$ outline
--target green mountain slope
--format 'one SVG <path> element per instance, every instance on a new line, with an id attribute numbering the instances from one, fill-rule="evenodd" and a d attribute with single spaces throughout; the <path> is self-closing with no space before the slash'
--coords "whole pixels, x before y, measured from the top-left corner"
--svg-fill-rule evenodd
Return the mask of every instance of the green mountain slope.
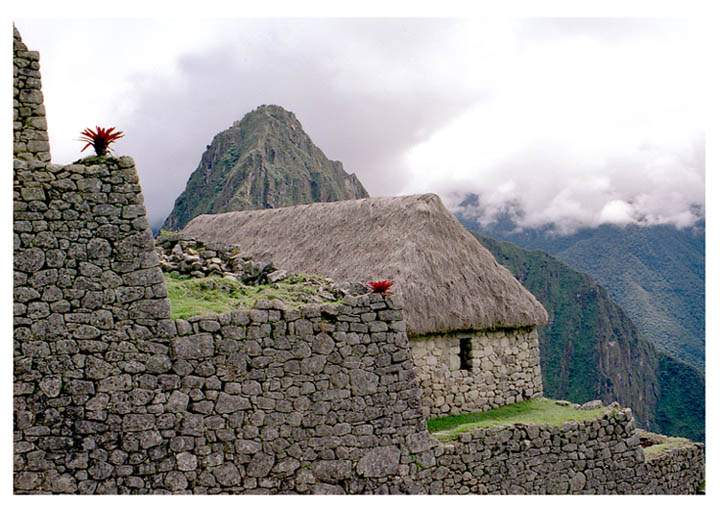
<path id="1" fill-rule="evenodd" d="M 558 252 L 557 256 L 572 266 L 593 275 L 607 288 L 640 329 L 660 347 L 679 359 L 704 370 L 704 236 L 689 229 L 679 230 L 670 226 L 645 227 L 629 226 L 624 228 L 605 226 L 594 230 L 591 235 Z"/>
<path id="2" fill-rule="evenodd" d="M 539 251 L 527 251 L 508 242 L 499 241 L 473 233 L 491 251 L 499 263 L 508 268 L 546 307 L 550 318 L 548 325 L 539 329 L 542 369 L 546 396 L 581 402 L 599 397 L 606 402 L 616 400 L 633 409 L 640 423 L 649 428 L 667 434 L 682 435 L 697 440 L 704 439 L 704 379 L 698 371 L 658 351 L 638 330 L 622 309 L 609 297 L 608 292 L 589 276 L 574 270 L 552 256 Z"/>
<path id="3" fill-rule="evenodd" d="M 704 376 L 696 369 L 666 354 L 659 354 L 657 376 L 660 386 L 660 396 L 658 400 L 655 416 L 655 420 L 658 430 L 668 435 L 686 437 L 699 441 L 705 441 L 705 383 Z"/>
<path id="4" fill-rule="evenodd" d="M 356 176 L 345 172 L 340 162 L 329 160 L 304 131 L 294 114 L 274 105 L 264 105 L 247 114 L 228 129 L 218 134 L 207 147 L 196 170 L 192 173 L 185 189 L 176 201 L 172 211 L 161 228 L 168 230 L 181 230 L 189 221 L 200 214 L 252 209 L 273 208 L 309 203 L 362 198 L 369 196 Z"/>
<path id="5" fill-rule="evenodd" d="M 491 251 L 498 262 L 506 267 L 542 302 L 549 314 L 549 324 L 539 329 L 541 358 L 545 395 L 580 402 L 600 398 L 606 402 L 616 400 L 627 406 L 632 407 L 640 421 L 647 426 L 652 423 L 658 390 L 655 374 L 655 352 L 651 345 L 639 336 L 633 324 L 608 296 L 606 291 L 586 275 L 573 270 L 553 257 L 538 251 L 529 252 L 509 243 L 478 236 L 481 243 Z"/>
<path id="6" fill-rule="evenodd" d="M 581 230 L 572 235 L 560 236 L 551 234 L 545 229 L 526 229 L 518 232 L 514 224 L 506 220 L 480 228 L 470 220 L 462 219 L 466 226 L 492 238 L 506 240 L 528 249 L 541 250 L 556 257 L 575 269 L 589 274 L 604 287 L 629 316 L 643 335 L 657 347 L 703 372 L 705 363 L 705 329 L 704 325 L 705 295 L 705 256 L 704 224 L 700 224 L 693 228 L 680 229 L 666 225 L 645 227 L 633 226 L 620 227 L 608 225 Z"/>

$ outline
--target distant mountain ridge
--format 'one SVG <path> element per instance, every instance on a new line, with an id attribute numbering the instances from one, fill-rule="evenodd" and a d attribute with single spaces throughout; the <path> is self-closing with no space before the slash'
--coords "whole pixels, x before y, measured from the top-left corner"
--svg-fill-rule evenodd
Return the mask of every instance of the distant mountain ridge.
<path id="1" fill-rule="evenodd" d="M 540 250 L 556 257 L 575 269 L 590 275 L 609 292 L 611 296 L 625 311 L 643 335 L 661 350 L 703 372 L 705 363 L 705 253 L 704 221 L 691 228 L 679 229 L 669 225 L 645 226 L 630 225 L 623 227 L 608 225 L 582 229 L 570 235 L 554 235 L 548 227 L 519 229 L 510 214 L 502 214 L 491 224 L 481 225 L 470 215 L 462 212 L 456 215 L 466 227 L 490 238 L 508 241 L 529 250 Z M 475 196 L 468 196 L 464 206 L 481 207 Z"/>
<path id="2" fill-rule="evenodd" d="M 631 407 L 642 425 L 665 434 L 686 436 L 696 440 L 703 440 L 705 435 L 704 377 L 698 370 L 658 350 L 642 335 L 624 312 L 590 276 L 574 270 L 552 256 L 540 251 L 528 251 L 509 242 L 495 240 L 473 232 L 480 242 L 489 249 L 499 263 L 508 268 L 519 281 L 541 301 L 550 316 L 549 324 L 539 328 L 541 363 L 545 395 L 580 402 L 598 398 L 606 402 L 614 400 Z"/>
<path id="3" fill-rule="evenodd" d="M 575 271 L 557 259 L 540 251 L 526 251 L 508 242 L 495 240 L 475 234 L 479 241 L 490 250 L 498 262 L 508 268 L 543 304 L 549 315 L 548 325 L 539 328 L 542 373 L 545 394 L 551 397 L 581 402 L 599 398 L 608 403 L 615 400 L 632 409 L 644 426 L 653 426 L 658 390 L 655 374 L 655 351 L 647 341 L 639 336 L 635 327 L 619 306 L 610 299 L 606 291 L 585 274 Z"/>
<path id="4" fill-rule="evenodd" d="M 201 214 L 253 209 L 274 208 L 310 203 L 363 198 L 368 197 L 367 192 L 356 176 L 345 172 L 341 162 L 329 160 L 304 131 L 294 114 L 277 105 L 263 105 L 249 113 L 226 130 L 216 135 L 206 149 L 197 168 L 189 178 L 186 188 L 177 199 L 171 212 L 161 228 L 167 230 L 180 230 L 194 217 Z"/>

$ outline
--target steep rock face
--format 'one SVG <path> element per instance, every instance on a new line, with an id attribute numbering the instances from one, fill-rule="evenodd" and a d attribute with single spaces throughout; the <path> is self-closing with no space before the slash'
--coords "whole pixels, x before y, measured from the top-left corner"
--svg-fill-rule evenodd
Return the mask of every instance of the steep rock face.
<path id="1" fill-rule="evenodd" d="M 588 276 L 573 270 L 553 257 L 538 251 L 528 252 L 509 243 L 478 236 L 481 243 L 492 252 L 498 262 L 506 267 L 543 303 L 550 317 L 549 323 L 539 329 L 541 365 L 546 396 L 581 402 L 597 398 L 607 402 L 615 400 L 631 408 L 643 426 L 655 428 L 655 414 L 659 390 L 656 374 L 657 355 L 653 346 L 639 335 L 635 327 L 619 306 L 610 299 L 606 291 Z"/>
<path id="2" fill-rule="evenodd" d="M 515 245 L 475 234 L 481 242 L 545 307 L 550 317 L 548 325 L 538 328 L 545 395 L 579 402 L 599 397 L 605 402 L 616 400 L 633 409 L 639 421 L 645 426 L 669 435 L 681 435 L 700 442 L 705 438 L 704 377 L 698 370 L 655 347 L 608 294 L 606 290 L 589 276 L 574 270 L 552 256 L 539 251 L 528 251 Z"/>
<path id="3" fill-rule="evenodd" d="M 168 230 L 181 230 L 190 220 L 201 214 L 253 209 L 275 208 L 301 204 L 365 198 L 368 194 L 356 176 L 345 172 L 341 162 L 329 160 L 307 135 L 293 113 L 274 105 L 264 105 L 247 114 L 228 129 L 216 135 L 202 156 L 200 163 L 189 179 L 185 190 L 178 198 L 162 228 Z"/>

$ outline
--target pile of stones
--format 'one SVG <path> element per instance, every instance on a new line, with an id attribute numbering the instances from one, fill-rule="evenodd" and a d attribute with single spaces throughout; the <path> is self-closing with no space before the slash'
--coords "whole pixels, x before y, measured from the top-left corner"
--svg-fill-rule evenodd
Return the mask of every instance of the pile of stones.
<path id="1" fill-rule="evenodd" d="M 271 261 L 257 261 L 240 253 L 238 246 L 215 243 L 207 243 L 175 233 L 164 233 L 156 239 L 156 249 L 163 272 L 174 273 L 194 278 L 217 276 L 238 281 L 246 285 L 260 285 L 281 282 L 293 274 L 275 267 Z M 316 298 L 319 302 L 338 299 L 348 295 L 363 295 L 371 291 L 368 287 L 359 282 L 337 282 L 325 277 L 305 275 L 306 283 L 317 288 L 316 294 L 307 296 L 310 303 Z"/>
<path id="2" fill-rule="evenodd" d="M 247 285 L 258 285 L 282 281 L 289 276 L 287 271 L 276 269 L 271 261 L 256 261 L 249 257 L 240 254 L 236 246 L 228 245 L 217 245 L 183 237 L 176 234 L 164 234 L 156 239 L 156 249 L 162 270 L 196 278 L 211 276 L 219 276 L 239 281 Z"/>

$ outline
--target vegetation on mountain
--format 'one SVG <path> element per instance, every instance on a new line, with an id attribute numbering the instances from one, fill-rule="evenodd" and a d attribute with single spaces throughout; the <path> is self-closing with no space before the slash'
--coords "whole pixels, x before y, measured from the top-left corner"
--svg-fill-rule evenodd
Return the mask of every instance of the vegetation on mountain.
<path id="1" fill-rule="evenodd" d="M 274 208 L 317 202 L 325 202 L 368 197 L 367 192 L 354 174 L 346 174 L 341 162 L 329 160 L 304 131 L 294 114 L 276 105 L 263 105 L 249 113 L 226 130 L 216 135 L 202 156 L 199 165 L 189 178 L 186 188 L 176 201 L 173 209 L 162 228 L 169 230 L 180 230 L 193 218 L 202 214 L 242 210 Z"/>
<path id="2" fill-rule="evenodd" d="M 665 225 L 650 227 L 629 226 L 625 227 L 603 226 L 586 233 L 579 234 L 578 240 L 557 254 L 558 258 L 579 269 L 590 274 L 603 285 L 623 308 L 646 337 L 668 353 L 700 370 L 704 371 L 705 335 L 704 319 L 705 301 L 705 269 L 704 256 L 705 246 L 703 229 L 677 229 L 672 226 Z"/>
<path id="3" fill-rule="evenodd" d="M 705 433 L 705 381 L 703 375 L 696 369 L 666 354 L 660 353 L 656 371 L 660 389 L 655 415 L 655 420 L 658 430 L 665 434 L 685 437 L 698 441 L 704 441 Z"/>
<path id="4" fill-rule="evenodd" d="M 669 225 L 645 226 L 630 225 L 623 227 L 611 225 L 582 229 L 571 235 L 557 235 L 544 228 L 518 230 L 516 224 L 507 217 L 502 217 L 495 223 L 481 227 L 472 221 L 461 217 L 461 221 L 469 228 L 491 238 L 509 241 L 526 249 L 543 251 L 556 257 L 575 269 L 588 274 L 607 290 L 614 301 L 618 303 L 644 336 L 661 350 L 703 372 L 705 363 L 705 249 L 704 226 L 702 222 L 691 228 L 679 229 Z"/>
<path id="5" fill-rule="evenodd" d="M 518 280 L 540 300 L 549 314 L 549 323 L 539 329 L 541 364 L 545 394 L 550 397 L 582 402 L 598 398 L 606 402 L 616 400 L 626 406 L 632 407 L 640 422 L 646 426 L 651 426 L 657 391 L 654 369 L 655 352 L 651 345 L 639 336 L 633 324 L 608 296 L 606 291 L 585 274 L 575 271 L 551 256 L 539 251 L 529 252 L 509 243 L 478 236 L 481 243 L 492 252 L 498 262 L 508 268 Z"/>
<path id="6" fill-rule="evenodd" d="M 592 278 L 571 268 L 548 254 L 538 251 L 528 251 L 509 243 L 474 234 L 493 254 L 498 262 L 508 268 L 544 305 L 550 317 L 549 325 L 539 328 L 541 363 L 545 395 L 580 402 L 598 398 L 606 402 L 614 400 L 632 408 L 642 426 L 672 435 L 682 435 L 700 441 L 704 436 L 704 379 L 698 371 L 657 350 L 638 330 L 624 312 Z"/>

